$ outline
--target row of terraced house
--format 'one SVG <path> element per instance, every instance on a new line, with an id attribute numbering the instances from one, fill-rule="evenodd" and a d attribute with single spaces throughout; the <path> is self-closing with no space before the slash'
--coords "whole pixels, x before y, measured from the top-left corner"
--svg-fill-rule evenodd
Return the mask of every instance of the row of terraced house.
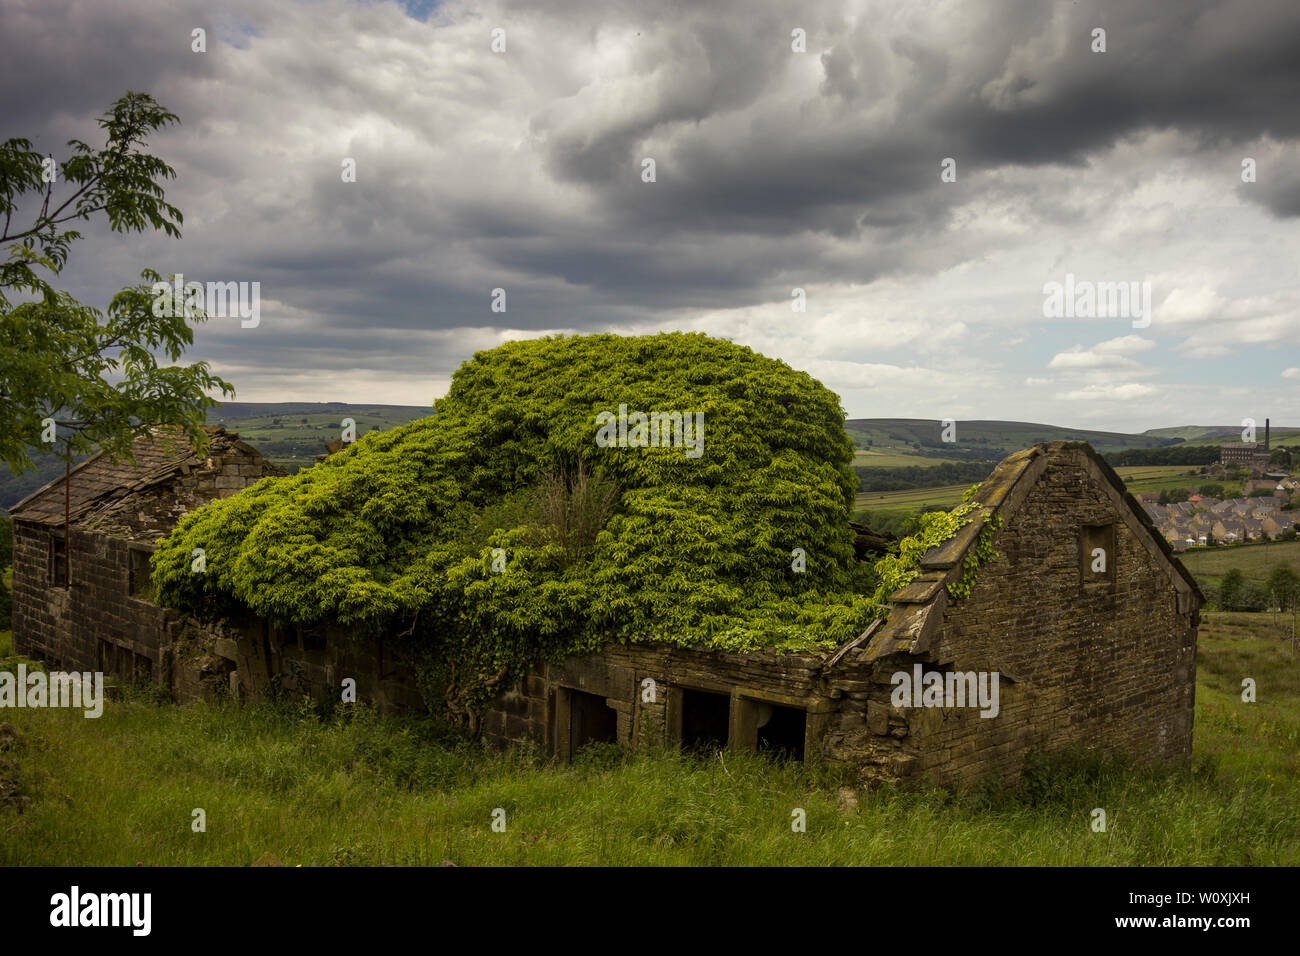
<path id="1" fill-rule="evenodd" d="M 1288 479 L 1289 487 L 1279 482 L 1274 494 L 1247 498 L 1220 499 L 1194 495 L 1188 501 L 1164 505 L 1151 501 L 1143 501 L 1143 507 L 1161 534 L 1175 551 L 1211 544 L 1228 544 L 1259 540 L 1274 540 L 1291 536 L 1296 528 L 1295 513 L 1284 508 L 1295 496 L 1295 479 Z"/>

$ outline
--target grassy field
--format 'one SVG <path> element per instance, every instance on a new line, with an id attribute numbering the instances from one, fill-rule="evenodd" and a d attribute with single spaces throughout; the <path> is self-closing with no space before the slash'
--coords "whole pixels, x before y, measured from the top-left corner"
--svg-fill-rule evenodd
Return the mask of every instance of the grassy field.
<path id="1" fill-rule="evenodd" d="M 363 710 L 351 718 L 320 719 L 307 709 L 219 704 L 175 708 L 138 699 L 111 702 L 97 721 L 61 709 L 5 713 L 23 736 L 0 759 L 0 860 L 3 865 L 407 864 L 802 865 L 1300 865 L 1300 822 L 1293 810 L 1300 796 L 1300 663 L 1268 630 L 1264 615 L 1206 615 L 1199 660 L 1194 770 L 1136 769 L 1093 757 L 1038 763 L 1021 790 L 905 791 L 889 787 L 859 792 L 856 812 L 836 803 L 843 775 L 739 755 L 701 759 L 664 751 L 629 756 L 615 749 L 591 750 L 572 766 L 557 768 L 530 751 L 488 752 L 431 721 L 377 717 Z M 1240 702 L 1241 676 L 1258 679 L 1259 703 Z M 1090 832 L 1090 811 L 1099 806 L 1108 810 L 1108 832 Z M 807 833 L 791 832 L 792 810 L 807 813 Z M 505 833 L 490 829 L 494 809 L 505 810 Z M 206 813 L 206 832 L 191 829 L 196 807 Z"/>
<path id="2" fill-rule="evenodd" d="M 895 451 L 884 451 L 873 449 L 856 449 L 852 465 L 860 467 L 894 468 L 899 467 L 928 467 L 949 463 L 958 463 L 958 459 L 938 457 L 929 457 L 914 453 L 906 453 Z"/>
<path id="3" fill-rule="evenodd" d="M 954 507 L 961 503 L 962 494 L 975 482 L 970 482 L 925 489 L 910 489 L 901 491 L 860 493 L 855 498 L 855 510 L 867 509 L 873 514 L 880 512 L 910 512 L 919 511 L 924 505 L 933 504 Z"/>
<path id="4" fill-rule="evenodd" d="M 1243 485 L 1241 481 L 1219 480 L 1191 473 L 1191 474 L 1164 476 L 1142 479 L 1125 479 L 1126 488 L 1131 494 L 1156 493 L 1167 490 L 1196 489 L 1205 484 L 1218 484 L 1223 486 L 1225 498 L 1241 497 Z"/>
<path id="5" fill-rule="evenodd" d="M 1289 564 L 1292 569 L 1300 574 L 1300 540 L 1259 543 L 1184 552 L 1180 557 L 1184 565 L 1196 578 L 1203 590 L 1217 589 L 1224 574 L 1233 567 L 1240 568 L 1246 580 L 1263 587 L 1270 571 L 1279 563 Z"/>
<path id="6" fill-rule="evenodd" d="M 266 457 L 292 472 L 314 463 L 316 455 L 324 453 L 328 442 L 341 436 L 343 418 L 350 418 L 355 422 L 357 438 L 375 430 L 386 430 L 430 414 L 430 409 L 416 409 L 399 406 L 322 405 L 319 411 L 313 406 L 285 406 L 289 410 L 263 415 L 248 415 L 248 411 L 257 410 L 253 405 L 237 406 L 233 415 L 224 415 L 221 410 L 210 411 L 208 420 L 210 424 L 218 424 L 238 433 L 242 439 L 257 447 Z"/>
<path id="7" fill-rule="evenodd" d="M 1162 479 L 1174 476 L 1183 476 L 1188 474 L 1189 470 L 1187 466 L 1181 465 L 1140 465 L 1136 466 L 1119 466 L 1114 469 L 1126 482 L 1154 479 Z"/>

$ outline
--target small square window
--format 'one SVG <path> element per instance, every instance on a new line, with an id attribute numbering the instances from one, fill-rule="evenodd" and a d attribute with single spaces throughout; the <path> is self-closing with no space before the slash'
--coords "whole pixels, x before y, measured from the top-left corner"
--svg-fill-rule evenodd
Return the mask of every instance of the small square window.
<path id="1" fill-rule="evenodd" d="M 757 738 L 757 750 L 772 753 L 780 759 L 803 762 L 807 720 L 806 710 L 791 707 L 759 703 L 756 716 Z"/>
<path id="2" fill-rule="evenodd" d="M 581 748 L 591 743 L 618 743 L 617 722 L 618 713 L 608 706 L 603 696 L 570 689 L 568 693 L 570 707 L 569 758 L 576 756 Z"/>
<path id="3" fill-rule="evenodd" d="M 52 587 L 66 588 L 68 584 L 68 562 L 66 540 L 60 535 L 51 533 L 50 541 L 48 582 Z"/>
<path id="4" fill-rule="evenodd" d="M 707 753 L 726 748 L 730 738 L 730 719 L 731 697 L 727 695 L 691 689 L 683 689 L 681 702 L 682 722 L 682 745 L 685 750 Z"/>
<path id="5" fill-rule="evenodd" d="M 129 596 L 138 599 L 152 601 L 154 597 L 154 590 L 150 566 L 152 551 L 136 548 L 132 548 L 128 550 L 129 562 Z"/>
<path id="6" fill-rule="evenodd" d="M 1085 584 L 1112 583 L 1115 579 L 1115 524 L 1086 525 L 1081 528 L 1079 555 L 1081 582 Z"/>

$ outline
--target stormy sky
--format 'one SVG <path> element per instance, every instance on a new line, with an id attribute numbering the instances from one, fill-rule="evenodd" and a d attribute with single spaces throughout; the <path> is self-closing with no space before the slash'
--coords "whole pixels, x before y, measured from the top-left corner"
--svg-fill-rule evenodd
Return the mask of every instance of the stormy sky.
<path id="1" fill-rule="evenodd" d="M 150 149 L 177 169 L 166 196 L 184 212 L 183 239 L 111 234 L 101 222 L 86 228 L 58 285 L 99 308 L 146 267 L 200 281 L 260 282 L 260 324 L 215 317 L 199 328 L 188 360 L 204 359 L 238 387 L 238 400 L 430 404 L 472 352 L 514 338 L 558 332 L 697 330 L 729 338 L 808 371 L 839 393 L 850 417 L 1017 419 L 1129 431 L 1174 424 L 1232 424 L 1249 417 L 1300 426 L 1300 5 L 1293 0 L 1208 0 L 1037 2 L 785 2 L 419 3 L 270 0 L 3 0 L 0 12 L 0 140 L 22 135 L 61 159 L 68 139 L 101 140 L 93 121 L 125 90 L 149 92 L 182 122 L 150 138 Z M 1045 285 L 1150 282 L 1148 314 L 1044 315 Z M 506 311 L 492 312 L 494 288 L 506 290 Z M 805 290 L 806 312 L 792 310 L 792 289 Z M 343 160 L 355 160 L 356 182 L 344 182 Z M 197 28 L 205 31 L 206 53 L 191 49 Z"/>

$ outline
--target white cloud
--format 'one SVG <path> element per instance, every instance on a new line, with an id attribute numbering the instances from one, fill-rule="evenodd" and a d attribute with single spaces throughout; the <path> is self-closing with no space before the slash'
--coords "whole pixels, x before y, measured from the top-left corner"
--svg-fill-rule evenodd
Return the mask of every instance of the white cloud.
<path id="1" fill-rule="evenodd" d="M 1231 354 L 1233 350 L 1221 342 L 1212 340 L 1201 340 L 1189 339 L 1175 347 L 1175 351 L 1188 359 L 1209 359 L 1222 357 Z"/>
<path id="2" fill-rule="evenodd" d="M 1125 402 L 1158 394 L 1159 389 L 1151 385 L 1139 383 L 1129 383 L 1121 385 L 1093 385 L 1063 393 L 1058 393 L 1056 397 L 1060 400 L 1070 402 Z"/>

